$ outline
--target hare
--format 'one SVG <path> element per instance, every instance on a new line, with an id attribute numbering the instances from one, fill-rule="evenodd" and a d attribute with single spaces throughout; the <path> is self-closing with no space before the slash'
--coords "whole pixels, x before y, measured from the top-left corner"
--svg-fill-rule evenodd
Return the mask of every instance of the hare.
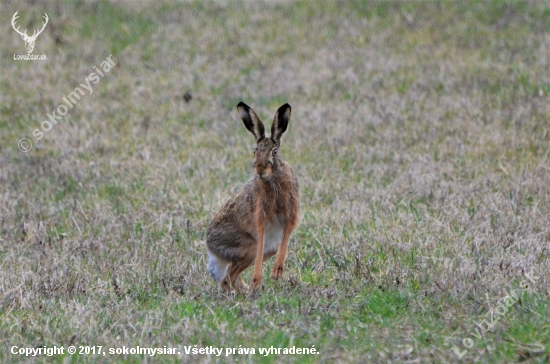
<path id="1" fill-rule="evenodd" d="M 272 280 L 282 277 L 290 234 L 298 226 L 300 217 L 299 206 L 299 188 L 297 179 L 289 163 L 282 160 L 279 154 L 279 149 L 282 134 L 286 131 L 290 119 L 291 107 L 287 104 L 280 107 L 275 114 L 270 135 L 266 135 L 263 123 L 252 109 L 241 101 L 237 106 L 238 112 L 245 126 L 254 136 L 256 140 L 254 170 L 254 175 L 236 195 L 225 203 L 215 215 L 207 231 L 208 268 L 212 276 L 223 290 L 230 291 L 232 286 L 237 292 L 247 292 L 249 288 L 240 275 L 246 269 L 254 264 L 254 271 L 250 286 L 254 289 L 260 286 L 262 277 L 262 263 L 274 255 L 278 253 L 271 275 Z"/>

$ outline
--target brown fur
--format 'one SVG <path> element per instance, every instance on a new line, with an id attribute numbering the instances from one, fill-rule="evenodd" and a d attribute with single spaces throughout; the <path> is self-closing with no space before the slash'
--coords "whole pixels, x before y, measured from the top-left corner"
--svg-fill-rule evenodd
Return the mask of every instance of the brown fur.
<path id="1" fill-rule="evenodd" d="M 271 136 L 265 135 L 263 124 L 254 111 L 241 102 L 238 107 L 245 126 L 256 138 L 254 177 L 248 181 L 241 191 L 223 205 L 215 215 L 208 229 L 207 236 L 207 249 L 220 262 L 230 263 L 226 274 L 220 284 L 223 289 L 229 291 L 232 287 L 239 292 L 247 291 L 248 287 L 239 275 L 251 265 L 255 266 L 251 284 L 253 289 L 261 285 L 262 271 L 262 262 L 279 252 L 272 271 L 271 278 L 276 279 L 282 277 L 290 234 L 299 225 L 299 186 L 291 165 L 281 159 L 278 152 L 281 135 L 286 129 L 290 115 L 290 107 L 287 103 L 279 109 L 275 117 Z M 282 226 L 282 238 L 279 243 L 271 247 L 272 251 L 264 251 L 264 235 L 266 226 Z M 213 277 L 215 269 L 211 268 Z M 277 150 L 275 155 L 272 150 Z"/>

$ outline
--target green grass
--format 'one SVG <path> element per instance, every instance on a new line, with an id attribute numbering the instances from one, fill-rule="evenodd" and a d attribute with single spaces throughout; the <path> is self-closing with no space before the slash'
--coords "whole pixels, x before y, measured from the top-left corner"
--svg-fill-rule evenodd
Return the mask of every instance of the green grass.
<path id="1" fill-rule="evenodd" d="M 38 359 L 55 362 L 339 362 L 459 362 L 453 348 L 463 354 L 462 362 L 548 362 L 550 358 L 550 269 L 550 125 L 548 56 L 550 8 L 545 2 L 475 1 L 439 2 L 307 2 L 270 3 L 232 2 L 65 2 L 25 5 L 10 1 L 4 6 L 9 14 L 19 10 L 21 24 L 32 28 L 46 11 L 51 21 L 36 42 L 35 54 L 48 54 L 48 62 L 24 62 L 2 57 L 0 113 L 0 338 L 6 347 L 0 353 L 1 362 L 19 362 L 24 358 L 11 354 L 11 347 L 70 346 L 102 346 L 104 350 L 126 347 L 177 347 L 182 355 L 60 355 Z M 279 152 L 293 165 L 301 185 L 302 223 L 292 236 L 284 276 L 279 282 L 268 279 L 273 259 L 265 264 L 262 289 L 250 295 L 219 294 L 206 269 L 205 237 L 211 216 L 251 175 L 253 139 L 237 116 L 236 105 L 241 100 L 252 106 L 269 127 L 276 108 L 287 102 L 292 105 L 292 117 Z M 45 117 L 111 53 L 117 64 L 39 141 L 31 135 Z M 470 334 L 512 289 L 520 296 L 493 327 L 478 338 Z M 261 355 L 258 348 L 316 348 L 315 355 Z M 8 56 L 25 52 L 21 38 L 10 30 L 0 48 Z M 185 355 L 185 347 L 235 348 L 236 355 Z M 16 143 L 26 136 L 34 145 L 28 153 L 20 152 Z M 528 289 L 519 285 L 527 272 L 540 278 Z M 238 354 L 239 348 L 255 348 L 255 354 Z M 250 281 L 251 268 L 243 274 Z"/>

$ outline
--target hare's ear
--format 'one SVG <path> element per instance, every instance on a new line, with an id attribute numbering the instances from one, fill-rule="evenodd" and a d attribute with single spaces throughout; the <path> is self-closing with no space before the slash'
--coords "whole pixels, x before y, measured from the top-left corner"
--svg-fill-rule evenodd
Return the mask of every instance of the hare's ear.
<path id="1" fill-rule="evenodd" d="M 254 136 L 257 142 L 265 137 L 265 131 L 264 126 L 262 122 L 256 114 L 249 106 L 242 102 L 240 102 L 237 106 L 238 111 L 243 122 L 245 126 Z"/>
<path id="2" fill-rule="evenodd" d="M 282 106 L 278 109 L 274 118 L 271 130 L 271 136 L 274 141 L 280 146 L 280 139 L 282 135 L 286 130 L 290 119 L 291 111 L 291 106 L 287 103 Z"/>

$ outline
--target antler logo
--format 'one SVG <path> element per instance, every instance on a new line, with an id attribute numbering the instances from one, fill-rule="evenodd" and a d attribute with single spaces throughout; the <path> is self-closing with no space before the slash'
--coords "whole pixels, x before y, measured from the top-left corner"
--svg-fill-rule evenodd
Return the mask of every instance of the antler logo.
<path id="1" fill-rule="evenodd" d="M 15 31 L 20 34 L 26 45 L 26 49 L 28 54 L 32 53 L 37 38 L 45 28 L 47 24 L 49 19 L 47 14 L 45 13 L 44 17 L 45 21 L 41 30 L 34 30 L 33 35 L 28 37 L 26 29 L 24 32 L 19 31 L 19 25 L 16 29 L 16 20 L 18 17 L 18 11 L 13 15 L 11 24 Z"/>

